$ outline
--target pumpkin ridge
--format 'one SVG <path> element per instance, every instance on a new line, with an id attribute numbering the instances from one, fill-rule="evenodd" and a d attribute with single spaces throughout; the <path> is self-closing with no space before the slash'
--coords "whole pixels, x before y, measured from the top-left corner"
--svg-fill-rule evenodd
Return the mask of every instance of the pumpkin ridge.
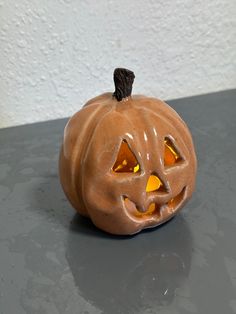
<path id="1" fill-rule="evenodd" d="M 90 135 L 89 139 L 87 139 L 87 145 L 84 145 L 84 148 L 85 147 L 80 156 L 81 160 L 85 161 L 90 148 L 92 142 L 98 126 L 109 113 L 113 110 L 115 106 L 113 104 L 112 107 L 110 104 L 105 108 L 109 110 L 101 113 L 100 119 L 98 119 L 98 120 Z M 86 203 L 84 200 L 84 178 L 83 172 L 84 168 L 82 167 L 83 170 L 81 171 L 80 178 L 81 186 L 80 184 L 81 190 L 81 198 L 83 201 L 84 205 L 88 212 L 89 212 L 87 205 L 86 207 Z M 102 109 L 104 109 L 104 107 L 99 108 Z M 94 115 L 93 116 L 94 118 Z M 95 121 L 94 122 L 95 124 Z"/>
<path id="2" fill-rule="evenodd" d="M 169 118 L 168 120 L 168 116 L 161 116 L 162 112 L 160 113 L 155 111 L 148 107 L 140 107 L 140 105 L 136 105 L 135 103 L 135 109 L 141 112 L 145 112 L 145 111 L 149 112 L 149 114 L 153 115 L 159 119 L 161 122 L 163 119 L 167 122 L 165 123 L 172 125 L 172 122 Z M 184 141 L 181 141 L 181 142 L 186 149 L 186 150 L 190 151 L 189 150 Z M 144 123 L 145 126 L 149 124 L 149 121 L 146 116 L 146 124 Z M 177 129 L 178 133 L 181 134 L 181 130 Z M 142 118 L 146 115 L 145 114 L 141 114 Z M 189 140 L 191 140 L 191 137 L 189 137 Z M 176 128 L 177 128 L 176 124 L 175 127 Z M 143 129 L 145 129 L 144 127 Z M 192 145 L 192 142 L 191 143 Z"/>
<path id="3" fill-rule="evenodd" d="M 120 113 L 125 116 L 125 120 L 126 119 L 128 123 L 132 125 L 133 129 L 135 129 L 135 127 L 134 123 L 130 118 L 128 115 L 129 115 L 129 112 L 127 111 L 122 112 L 124 113 Z M 135 133 L 137 133 L 137 135 L 135 139 L 136 143 L 138 143 L 139 151 L 141 148 L 141 152 L 143 148 L 140 140 L 140 137 L 138 136 L 139 130 L 135 130 Z M 143 163 L 143 159 L 141 155 L 140 157 L 138 153 L 137 155 L 137 149 L 135 155 L 135 156 L 138 162 L 141 167 L 141 171 L 142 173 Z M 140 116 L 139 119 L 140 121 Z M 132 104 L 133 106 L 133 103 Z"/>
<path id="4" fill-rule="evenodd" d="M 138 103 L 143 101 L 141 100 L 145 100 L 146 103 L 153 102 L 157 103 L 156 104 L 156 106 L 160 106 L 162 107 L 158 108 L 160 110 L 160 114 L 169 117 L 167 118 L 171 118 L 173 116 L 182 124 L 184 128 L 188 127 L 184 120 L 181 118 L 177 111 L 176 111 L 167 103 L 159 99 L 152 97 L 145 97 L 145 96 L 142 98 L 137 98 L 137 102 L 135 105 L 140 108 L 140 103 Z M 144 107 L 154 112 L 156 112 L 152 107 L 146 106 Z M 168 109 L 168 111 L 166 110 L 165 109 L 166 106 Z M 142 108 L 143 106 L 143 104 L 141 104 Z M 136 96 L 135 94 L 134 97 Z"/>
<path id="5" fill-rule="evenodd" d="M 78 111 L 74 116 L 72 116 L 66 124 L 65 129 L 62 148 L 60 152 L 60 158 L 59 156 L 60 166 L 64 165 L 66 173 L 68 173 L 66 182 L 62 185 L 64 191 L 71 203 L 76 209 L 81 207 L 76 205 L 80 203 L 79 192 L 76 187 L 75 177 L 75 170 L 76 162 L 82 150 L 77 150 L 74 148 L 78 146 L 83 148 L 83 139 L 86 137 L 80 136 L 79 135 L 71 147 L 70 143 L 68 148 L 66 147 L 68 142 L 67 138 L 72 136 L 69 134 L 74 132 L 72 132 L 75 127 L 78 128 L 78 118 L 82 111 Z M 87 128 L 86 126 L 88 119 L 86 119 L 85 121 L 86 123 L 82 125 L 85 126 L 80 133 L 86 132 Z M 92 108 L 87 108 L 85 112 L 88 116 Z M 82 209 L 81 208 L 80 212 L 86 215 L 86 210 Z M 91 117 L 96 113 L 93 111 Z M 81 145 L 77 143 L 81 141 Z M 64 152 L 66 148 L 67 153 Z M 65 155 L 69 154 L 69 156 Z M 64 179 L 66 178 L 64 175 Z M 63 180 L 61 177 L 61 181 Z M 81 140 L 82 137 L 82 142 Z M 60 173 L 61 175 L 61 170 Z"/>
<path id="6" fill-rule="evenodd" d="M 149 111 L 149 112 L 157 117 L 162 120 L 164 119 L 168 124 L 172 125 L 172 123 L 171 118 L 170 120 L 168 116 L 161 116 L 162 113 L 159 113 L 155 111 L 150 108 L 145 107 L 144 111 L 145 110 Z M 176 130 L 177 128 L 178 133 L 181 134 L 182 132 L 183 131 L 178 128 L 179 127 L 176 123 L 175 128 Z M 193 145 L 192 139 L 190 134 L 189 136 L 188 139 L 189 140 L 191 144 L 190 146 L 192 147 Z M 188 148 L 183 140 L 181 140 L 182 143 L 188 151 L 189 153 L 189 148 Z M 168 135 L 169 134 L 165 135 L 168 136 Z M 185 128 L 187 127 L 186 125 Z M 184 128 L 184 125 L 183 126 Z"/>
<path id="7" fill-rule="evenodd" d="M 77 161 L 79 160 L 83 160 L 83 158 L 87 151 L 89 141 L 95 130 L 95 128 L 90 128 L 92 123 L 93 125 L 96 121 L 96 119 L 93 119 L 98 115 L 102 114 L 102 110 L 103 112 L 105 108 L 102 106 L 98 106 L 95 110 L 91 116 L 89 116 L 87 121 L 83 128 L 83 134 L 79 133 L 81 134 L 79 135 L 84 137 L 83 138 L 82 150 L 81 150 L 80 154 L 75 154 L 77 155 L 73 158 Z M 76 163 L 74 163 L 71 170 L 72 176 L 71 174 L 72 180 L 72 184 L 73 188 L 77 191 L 79 200 L 82 201 L 83 205 L 87 212 L 88 212 L 88 210 L 84 202 L 83 191 L 83 167 L 82 165 L 82 170 L 78 176 L 76 175 L 77 173 L 76 168 Z M 92 129 L 91 134 L 90 136 L 87 136 L 88 130 Z M 79 140 L 79 138 L 74 145 L 76 146 Z M 78 184 L 77 179 L 78 177 L 78 179 L 81 184 Z M 82 135 L 85 134 L 87 135 L 85 136 Z M 78 186 L 79 187 L 81 188 L 79 190 Z"/>
<path id="8" fill-rule="evenodd" d="M 161 150 L 159 138 L 160 138 L 159 134 L 156 136 L 153 135 L 150 129 L 150 122 L 148 114 L 153 115 L 157 117 L 162 121 L 163 117 L 161 117 L 157 114 L 154 113 L 156 112 L 150 112 L 148 108 L 144 107 L 145 108 L 139 108 L 139 110 L 143 111 L 142 117 L 146 120 L 145 121 L 144 125 L 148 126 L 146 129 L 149 134 L 148 138 L 151 143 L 151 147 L 157 147 L 156 151 L 157 151 Z M 161 179 L 164 184 L 164 185 L 168 190 L 169 183 L 165 177 L 164 174 L 164 170 L 160 159 L 157 158 L 156 163 L 158 163 L 157 169 L 158 168 L 160 167 L 161 170 L 157 171 L 158 169 L 153 170 L 153 168 L 151 174 L 156 173 L 160 179 Z M 148 152 L 148 147 L 147 150 Z"/>

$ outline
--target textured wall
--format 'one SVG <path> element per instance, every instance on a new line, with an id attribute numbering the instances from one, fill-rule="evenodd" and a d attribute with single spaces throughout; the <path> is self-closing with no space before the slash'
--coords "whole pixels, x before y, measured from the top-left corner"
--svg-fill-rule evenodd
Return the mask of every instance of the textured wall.
<path id="1" fill-rule="evenodd" d="M 99 93 L 113 89 L 112 74 L 114 67 L 123 66 L 132 69 L 136 74 L 134 92 L 148 94 L 162 98 L 174 98 L 236 87 L 236 28 L 235 23 L 236 5 L 234 0 L 179 0 L 175 1 L 167 0 L 154 1 L 116 0 L 53 0 L 0 0 L 0 127 L 68 116 L 81 107 L 86 100 Z"/>

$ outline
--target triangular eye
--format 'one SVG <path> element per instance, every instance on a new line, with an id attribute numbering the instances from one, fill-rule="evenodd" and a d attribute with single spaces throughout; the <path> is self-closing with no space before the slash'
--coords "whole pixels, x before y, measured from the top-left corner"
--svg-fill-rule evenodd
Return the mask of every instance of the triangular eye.
<path id="1" fill-rule="evenodd" d="M 182 160 L 182 158 L 177 150 L 174 145 L 170 138 L 166 137 L 164 141 L 165 146 L 164 153 L 164 164 L 165 166 L 169 166 L 173 165 Z"/>
<path id="2" fill-rule="evenodd" d="M 123 140 L 120 147 L 116 162 L 115 163 L 113 167 L 113 171 L 116 172 L 131 172 L 135 173 L 139 171 L 140 169 L 140 167 L 136 158 L 132 151 L 130 149 L 126 140 Z"/>

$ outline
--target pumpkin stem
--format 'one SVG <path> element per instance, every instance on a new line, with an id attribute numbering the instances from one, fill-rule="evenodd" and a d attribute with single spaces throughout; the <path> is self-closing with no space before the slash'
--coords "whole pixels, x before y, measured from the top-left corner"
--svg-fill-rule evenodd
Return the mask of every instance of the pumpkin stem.
<path id="1" fill-rule="evenodd" d="M 113 97 L 114 97 L 119 101 L 130 96 L 131 96 L 132 88 L 132 86 L 135 76 L 133 72 L 127 69 L 121 68 L 116 68 L 114 71 L 114 76 L 115 92 L 113 93 Z"/>

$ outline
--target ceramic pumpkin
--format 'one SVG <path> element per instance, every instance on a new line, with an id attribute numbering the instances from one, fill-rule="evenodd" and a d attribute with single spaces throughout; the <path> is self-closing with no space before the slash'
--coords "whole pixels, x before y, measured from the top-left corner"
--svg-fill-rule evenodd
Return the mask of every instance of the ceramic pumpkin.
<path id="1" fill-rule="evenodd" d="M 74 208 L 82 215 L 90 217 L 96 226 L 112 234 L 134 234 L 143 229 L 157 226 L 165 222 L 174 216 L 191 196 L 194 190 L 196 171 L 196 158 L 191 135 L 186 125 L 180 117 L 174 110 L 161 100 L 140 95 L 131 95 L 134 73 L 128 70 L 119 68 L 114 71 L 115 92 L 102 94 L 86 103 L 84 107 L 71 118 L 65 127 L 64 138 L 59 161 L 60 180 L 65 193 Z"/>

